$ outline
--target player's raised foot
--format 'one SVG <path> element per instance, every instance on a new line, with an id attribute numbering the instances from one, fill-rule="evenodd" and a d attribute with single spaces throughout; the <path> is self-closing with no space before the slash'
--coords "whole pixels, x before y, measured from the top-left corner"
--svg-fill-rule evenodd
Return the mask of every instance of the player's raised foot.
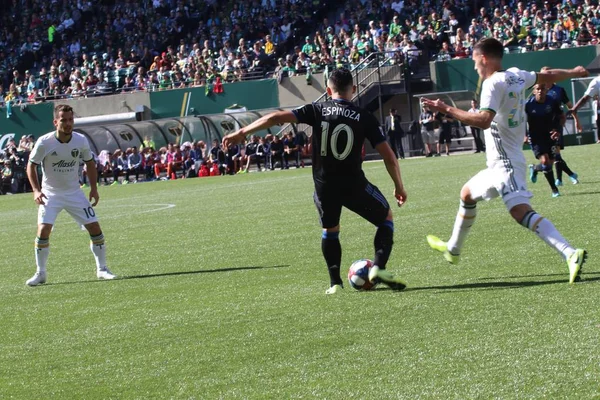
<path id="1" fill-rule="evenodd" d="M 571 180 L 572 184 L 578 184 L 579 182 L 578 178 L 578 174 L 577 173 L 573 173 L 573 174 L 569 176 L 570 180 Z"/>
<path id="2" fill-rule="evenodd" d="M 556 179 L 555 182 L 555 186 L 563 186 L 563 184 L 562 180 Z"/>
<path id="3" fill-rule="evenodd" d="M 369 280 L 374 283 L 382 282 L 393 290 L 401 291 L 405 289 L 407 285 L 404 281 L 390 273 L 389 271 L 380 269 L 378 266 L 372 266 L 369 271 Z"/>
<path id="4" fill-rule="evenodd" d="M 343 290 L 343 286 L 338 284 L 331 286 L 330 288 L 326 290 L 326 294 L 329 295 L 341 293 Z"/>
<path id="5" fill-rule="evenodd" d="M 97 270 L 97 278 L 100 279 L 111 280 L 117 278 L 117 276 L 111 272 L 107 267 L 100 269 Z"/>
<path id="6" fill-rule="evenodd" d="M 35 286 L 40 285 L 45 283 L 47 279 L 47 275 L 45 271 L 39 271 L 35 273 L 33 277 L 26 281 L 27 286 Z"/>
<path id="7" fill-rule="evenodd" d="M 532 183 L 536 183 L 537 181 L 537 171 L 535 170 L 535 166 L 532 164 L 531 164 L 527 167 L 529 167 L 529 176 L 530 180 Z"/>
<path id="8" fill-rule="evenodd" d="M 559 191 L 555 191 L 553 192 L 552 193 L 552 197 L 555 198 L 560 196 L 560 192 Z"/>
<path id="9" fill-rule="evenodd" d="M 574 253 L 567 259 L 567 264 L 568 264 L 570 276 L 569 283 L 572 284 L 577 281 L 581 280 L 580 276 L 582 267 L 585 262 L 587 258 L 587 251 L 582 249 L 576 249 Z"/>
<path id="10" fill-rule="evenodd" d="M 455 255 L 449 252 L 447 248 L 447 243 L 443 241 L 437 237 L 433 235 L 427 235 L 427 241 L 430 247 L 433 249 L 443 253 L 444 258 L 451 264 L 458 264 L 460 257 L 459 255 Z"/>
<path id="11" fill-rule="evenodd" d="M 113 181 L 110 185 L 110 186 L 114 186 L 119 185 L 119 182 L 115 180 L 116 181 Z"/>

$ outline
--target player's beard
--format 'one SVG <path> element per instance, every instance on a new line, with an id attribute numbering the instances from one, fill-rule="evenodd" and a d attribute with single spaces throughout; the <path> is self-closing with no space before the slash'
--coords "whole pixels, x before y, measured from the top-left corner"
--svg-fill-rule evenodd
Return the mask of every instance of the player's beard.
<path id="1" fill-rule="evenodd" d="M 59 133 L 62 135 L 69 137 L 72 135 L 73 129 L 71 128 L 68 132 L 65 130 L 59 130 Z"/>

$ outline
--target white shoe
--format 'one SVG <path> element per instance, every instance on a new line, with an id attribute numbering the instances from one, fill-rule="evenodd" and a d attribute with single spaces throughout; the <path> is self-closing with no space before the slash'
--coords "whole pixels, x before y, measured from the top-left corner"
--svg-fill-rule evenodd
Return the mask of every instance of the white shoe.
<path id="1" fill-rule="evenodd" d="M 40 285 L 45 283 L 47 279 L 47 275 L 45 271 L 41 272 L 36 272 L 33 277 L 26 281 L 27 286 L 35 286 Z"/>
<path id="2" fill-rule="evenodd" d="M 326 290 L 326 294 L 329 295 L 341 293 L 343 289 L 342 285 L 337 284 L 330 287 L 330 288 Z"/>
<path id="3" fill-rule="evenodd" d="M 100 279 L 111 280 L 117 278 L 117 276 L 112 273 L 109 269 L 105 267 L 105 268 L 97 270 L 97 278 Z"/>

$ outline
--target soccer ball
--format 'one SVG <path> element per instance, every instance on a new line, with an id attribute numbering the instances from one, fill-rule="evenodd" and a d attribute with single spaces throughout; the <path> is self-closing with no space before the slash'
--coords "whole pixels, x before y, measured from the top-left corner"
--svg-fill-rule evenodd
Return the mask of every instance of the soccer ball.
<path id="1" fill-rule="evenodd" d="M 364 259 L 353 262 L 348 272 L 348 279 L 350 286 L 357 290 L 369 290 L 374 289 L 376 285 L 369 281 L 368 277 L 370 268 L 374 265 L 372 261 L 368 259 Z"/>

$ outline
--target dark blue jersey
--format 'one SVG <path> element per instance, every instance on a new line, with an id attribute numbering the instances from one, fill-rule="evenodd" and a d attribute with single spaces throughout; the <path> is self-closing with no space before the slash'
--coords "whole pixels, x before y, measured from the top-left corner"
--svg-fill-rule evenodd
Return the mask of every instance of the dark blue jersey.
<path id="1" fill-rule="evenodd" d="M 346 181 L 364 177 L 362 169 L 362 149 L 365 139 L 369 140 L 372 146 L 375 147 L 386 140 L 378 121 L 371 113 L 358 107 L 346 100 L 336 99 L 335 100 L 321 103 L 309 104 L 293 110 L 299 122 L 311 125 L 313 129 L 313 133 L 311 137 L 312 149 L 313 177 L 316 183 L 334 183 L 340 180 Z"/>
<path id="2" fill-rule="evenodd" d="M 560 104 L 567 104 L 570 100 L 564 88 L 555 84 L 553 86 L 548 89 L 546 96 L 551 98 L 560 102 Z"/>
<path id="3" fill-rule="evenodd" d="M 559 101 L 557 101 L 547 95 L 545 101 L 541 103 L 537 102 L 533 95 L 526 103 L 525 108 L 528 118 L 528 129 L 527 134 L 531 142 L 536 142 L 544 140 L 550 140 L 550 132 L 554 130 L 560 131 L 561 126 L 560 122 L 562 114 L 561 105 Z"/>

